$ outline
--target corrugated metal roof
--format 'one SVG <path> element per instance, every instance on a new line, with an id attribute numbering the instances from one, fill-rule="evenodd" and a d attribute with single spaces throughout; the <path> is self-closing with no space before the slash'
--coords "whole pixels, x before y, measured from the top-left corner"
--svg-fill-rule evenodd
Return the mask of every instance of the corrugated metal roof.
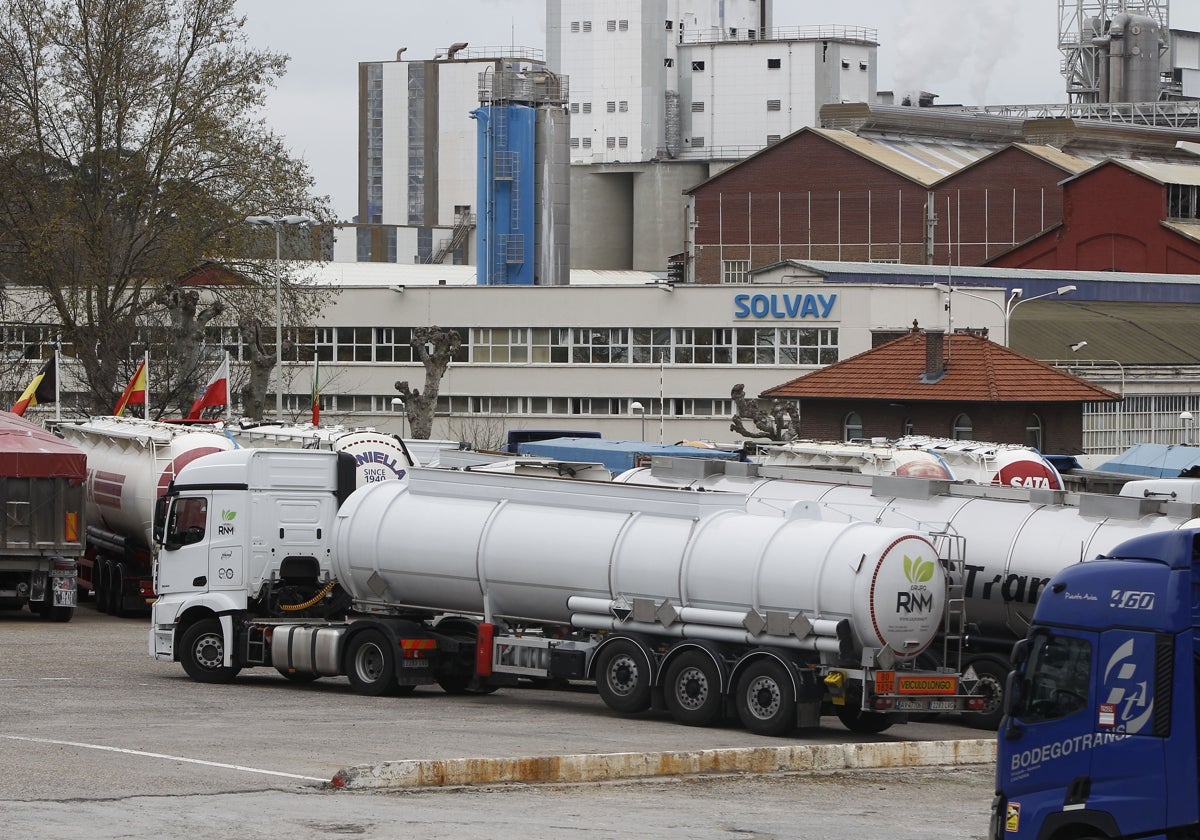
<path id="1" fill-rule="evenodd" d="M 1053 146 L 1027 143 L 1015 143 L 1014 146 L 1042 159 L 1051 164 L 1071 173 L 1077 173 L 1087 170 L 1104 159 L 1099 156 L 1082 156 L 1067 153 Z"/>
<path id="2" fill-rule="evenodd" d="M 964 266 L 949 267 L 942 265 L 851 262 L 807 260 L 787 260 L 786 264 L 812 272 L 813 276 L 818 276 L 833 280 L 868 275 L 884 278 L 895 278 L 895 282 L 904 282 L 910 278 L 918 278 L 918 282 L 929 282 L 978 283 L 987 282 L 997 286 L 1021 285 L 1037 280 L 1078 282 L 1089 281 L 1172 284 L 1194 286 L 1200 283 L 1200 279 L 1193 275 L 1172 275 L 1132 272 L 1104 272 Z M 781 263 L 751 269 L 751 275 L 777 268 Z"/>
<path id="3" fill-rule="evenodd" d="M 297 274 L 309 278 L 317 285 L 345 287 L 432 286 L 476 286 L 477 267 L 469 265 L 439 265 L 372 262 L 329 262 L 299 261 L 290 264 Z M 665 274 L 644 271 L 602 270 L 571 270 L 569 278 L 572 286 L 633 285 L 652 283 L 665 278 Z"/>
<path id="4" fill-rule="evenodd" d="M 1180 163 L 1153 162 L 1141 160 L 1115 159 L 1114 163 L 1145 176 L 1161 184 L 1173 184 L 1200 185 L 1200 165 L 1191 165 Z"/>
<path id="5" fill-rule="evenodd" d="M 1171 220 L 1162 221 L 1163 226 L 1191 240 L 1200 242 L 1200 222 L 1187 222 Z"/>
<path id="6" fill-rule="evenodd" d="M 1200 365 L 1200 304 L 1188 304 L 1121 302 L 1117 303 L 1059 300 L 1033 301 L 1014 310 L 1010 324 L 1011 333 L 1010 346 L 1023 353 L 1039 359 L 1076 359 L 1082 364 L 1112 359 L 1127 365 Z M 1072 344 L 1086 340 L 1088 345 L 1075 353 L 1070 349 Z"/>
<path id="7" fill-rule="evenodd" d="M 811 131 L 909 179 L 928 186 L 995 151 L 1004 144 L 983 144 L 939 142 L 931 140 L 863 137 L 842 129 L 815 128 Z"/>

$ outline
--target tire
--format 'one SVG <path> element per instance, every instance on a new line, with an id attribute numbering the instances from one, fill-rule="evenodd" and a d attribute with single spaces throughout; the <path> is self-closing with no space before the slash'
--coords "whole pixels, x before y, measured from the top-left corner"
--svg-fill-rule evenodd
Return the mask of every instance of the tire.
<path id="1" fill-rule="evenodd" d="M 1004 712 L 1004 691 L 1009 671 L 1007 665 L 992 659 L 982 658 L 967 662 L 968 666 L 974 669 L 979 681 L 973 692 L 985 696 L 985 704 L 983 710 L 976 712 L 963 712 L 962 723 L 968 727 L 996 732 L 999 728 Z"/>
<path id="2" fill-rule="evenodd" d="M 219 619 L 213 617 L 198 621 L 184 632 L 179 653 L 181 663 L 189 676 L 197 682 L 216 684 L 228 683 L 236 677 L 240 670 L 240 666 L 224 666 L 225 641 Z"/>
<path id="3" fill-rule="evenodd" d="M 126 606 L 125 583 L 126 585 L 125 566 L 119 563 L 114 565 L 111 579 L 110 594 L 110 613 L 116 617 L 128 617 L 130 613 Z"/>
<path id="4" fill-rule="evenodd" d="M 620 713 L 630 714 L 644 711 L 650 707 L 652 687 L 649 660 L 641 647 L 629 639 L 618 639 L 609 643 L 598 656 L 595 670 L 597 690 L 601 698 L 609 708 Z"/>
<path id="5" fill-rule="evenodd" d="M 95 596 L 96 608 L 98 612 L 108 614 L 111 610 L 109 603 L 109 593 L 108 576 L 110 569 L 110 564 L 104 561 L 96 560 L 93 566 L 93 584 Z"/>
<path id="6" fill-rule="evenodd" d="M 864 711 L 858 707 L 842 706 L 837 709 L 837 716 L 844 726 L 852 732 L 860 734 L 878 734 L 890 728 L 895 722 L 891 716 L 877 712 Z"/>
<path id="7" fill-rule="evenodd" d="M 689 650 L 676 657 L 667 668 L 663 682 L 665 706 L 676 721 L 688 726 L 712 726 L 721 719 L 724 705 L 721 689 L 721 672 L 712 657 L 701 651 Z"/>
<path id="8" fill-rule="evenodd" d="M 37 612 L 40 618 L 44 621 L 59 623 L 64 623 L 68 622 L 72 619 L 75 607 L 69 607 L 53 606 L 53 593 L 47 593 L 47 598 L 37 606 Z"/>
<path id="9" fill-rule="evenodd" d="M 287 671 L 279 670 L 279 673 L 290 682 L 297 684 L 306 684 L 314 682 L 320 679 L 320 675 L 313 673 L 293 671 Z"/>
<path id="10" fill-rule="evenodd" d="M 797 724 L 797 707 L 792 681 L 784 665 L 772 659 L 761 659 L 750 664 L 738 680 L 736 702 L 739 718 L 746 729 L 756 734 L 771 736 L 781 736 L 793 731 Z"/>
<path id="11" fill-rule="evenodd" d="M 344 669 L 354 691 L 359 694 L 369 696 L 385 696 L 394 692 L 396 688 L 396 655 L 395 646 L 382 631 L 374 629 L 367 629 L 355 636 L 347 648 Z"/>

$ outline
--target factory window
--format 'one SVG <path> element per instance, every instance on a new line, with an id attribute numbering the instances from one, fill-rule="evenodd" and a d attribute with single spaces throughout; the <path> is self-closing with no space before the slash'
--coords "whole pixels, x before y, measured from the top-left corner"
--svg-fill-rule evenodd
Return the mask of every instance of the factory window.
<path id="1" fill-rule="evenodd" d="M 579 138 L 573 136 L 570 140 L 570 148 L 579 148 L 580 143 Z"/>
<path id="2" fill-rule="evenodd" d="M 582 113 L 586 114 L 590 114 L 592 111 L 592 103 L 588 102 L 584 102 L 582 105 Z"/>
<path id="3" fill-rule="evenodd" d="M 704 112 L 705 108 L 705 103 L 702 101 L 693 101 L 691 104 L 691 111 L 694 113 L 700 113 Z"/>
<path id="4" fill-rule="evenodd" d="M 586 137 L 582 139 L 582 147 L 590 149 L 592 146 L 591 137 Z"/>
<path id="5" fill-rule="evenodd" d="M 847 441 L 856 440 L 861 440 L 863 437 L 863 422 L 860 414 L 856 412 L 850 412 L 845 417 L 843 423 L 843 439 Z"/>
<path id="6" fill-rule="evenodd" d="M 731 364 L 733 359 L 733 348 L 734 330 L 729 328 L 679 328 L 674 330 L 675 355 L 673 360 L 677 364 Z"/>
<path id="7" fill-rule="evenodd" d="M 471 360 L 475 363 L 512 363 L 523 364 L 529 361 L 528 328 L 472 328 L 471 333 Z"/>
<path id="8" fill-rule="evenodd" d="M 386 327 L 374 329 L 375 358 L 376 362 L 411 362 L 413 358 L 413 349 L 410 344 L 411 328 Z"/>
<path id="9" fill-rule="evenodd" d="M 766 141 L 768 145 L 778 142 L 781 138 L 781 135 L 767 135 L 767 139 Z"/>
<path id="10" fill-rule="evenodd" d="M 776 350 L 777 331 L 773 328 L 738 328 L 736 332 L 736 363 L 742 365 L 773 365 L 777 363 Z"/>
<path id="11" fill-rule="evenodd" d="M 670 32 L 673 28 L 673 20 L 665 20 L 665 30 Z"/>
<path id="12" fill-rule="evenodd" d="M 731 27 L 729 31 L 729 37 L 732 39 L 736 39 L 738 36 L 738 31 L 736 27 Z"/>
<path id="13" fill-rule="evenodd" d="M 859 67 L 862 72 L 868 70 L 868 63 L 864 61 L 859 61 Z"/>
<path id="14" fill-rule="evenodd" d="M 845 59 L 844 58 L 841 62 L 842 69 L 848 69 L 850 68 L 850 64 L 849 60 Z"/>
<path id="15" fill-rule="evenodd" d="M 617 24 L 616 20 L 608 20 L 606 24 L 607 31 L 612 32 L 616 32 Z"/>
<path id="16" fill-rule="evenodd" d="M 608 101 L 606 104 L 606 109 L 608 113 L 616 113 L 616 101 Z"/>
<path id="17" fill-rule="evenodd" d="M 705 61 L 691 61 L 691 67 L 692 71 L 703 71 L 705 68 Z"/>
<path id="18" fill-rule="evenodd" d="M 664 58 L 664 67 L 670 68 L 674 66 L 674 58 Z"/>
<path id="19" fill-rule="evenodd" d="M 336 332 L 337 349 L 336 358 L 338 362 L 372 362 L 373 335 L 371 328 L 363 327 L 337 327 Z"/>
<path id="20" fill-rule="evenodd" d="M 613 135 L 606 138 L 606 147 L 610 149 L 616 148 L 616 139 Z"/>
<path id="21" fill-rule="evenodd" d="M 592 23 L 589 19 L 588 21 L 582 21 L 582 31 L 589 34 L 592 30 Z"/>
<path id="22" fill-rule="evenodd" d="M 749 29 L 747 32 L 747 36 L 749 40 L 756 40 L 757 34 L 755 29 Z"/>
<path id="23" fill-rule="evenodd" d="M 830 364 L 838 360 L 838 330 L 829 328 L 780 328 L 779 333 L 779 356 L 778 363 L 782 365 L 817 364 Z"/>
<path id="24" fill-rule="evenodd" d="M 580 25 L 579 21 L 571 21 L 570 26 L 570 31 L 573 33 L 578 33 L 580 30 Z"/>
<path id="25" fill-rule="evenodd" d="M 572 329 L 572 362 L 588 364 L 623 364 L 629 362 L 629 330 L 625 328 L 602 328 L 587 327 Z"/>
<path id="26" fill-rule="evenodd" d="M 570 105 L 570 111 L 574 114 L 578 114 L 580 108 L 579 103 L 573 101 Z"/>
<path id="27" fill-rule="evenodd" d="M 620 113 L 624 113 L 628 112 L 628 101 L 620 101 L 618 109 Z"/>
<path id="28" fill-rule="evenodd" d="M 781 100 L 776 99 L 774 100 L 767 100 L 766 107 L 767 111 L 781 111 Z"/>
<path id="29" fill-rule="evenodd" d="M 691 138 L 690 146 L 694 148 L 700 148 L 704 147 L 705 143 L 705 138 L 702 136 L 695 136 Z"/>
<path id="30" fill-rule="evenodd" d="M 959 414 L 954 420 L 952 431 L 952 438 L 956 440 L 970 440 L 974 439 L 973 423 L 969 415 L 963 414 Z"/>
<path id="31" fill-rule="evenodd" d="M 621 148 L 628 148 L 628 137 L 623 136 L 618 138 L 618 146 Z"/>
<path id="32" fill-rule="evenodd" d="M 618 25 L 619 30 L 623 32 L 628 31 L 629 27 L 629 22 L 626 18 L 622 20 L 619 20 Z"/>
<path id="33" fill-rule="evenodd" d="M 1193 219 L 1200 218 L 1200 202 L 1198 202 L 1198 193 L 1200 189 L 1196 185 L 1178 184 L 1168 184 L 1168 217 L 1180 219 Z"/>
<path id="34" fill-rule="evenodd" d="M 768 69 L 781 69 L 781 59 L 777 58 L 767 58 L 767 65 Z"/>
<path id="35" fill-rule="evenodd" d="M 1034 449 L 1041 450 L 1043 437 L 1043 425 L 1040 417 L 1036 414 L 1030 414 L 1026 421 L 1025 438 L 1025 445 Z"/>
<path id="36" fill-rule="evenodd" d="M 722 283 L 731 284 L 743 284 L 749 282 L 748 273 L 750 266 L 750 260 L 722 260 Z"/>

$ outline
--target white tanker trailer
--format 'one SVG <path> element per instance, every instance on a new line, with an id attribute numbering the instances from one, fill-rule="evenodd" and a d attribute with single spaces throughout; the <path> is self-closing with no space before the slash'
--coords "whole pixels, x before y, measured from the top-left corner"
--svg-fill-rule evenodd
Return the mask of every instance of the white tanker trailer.
<path id="1" fill-rule="evenodd" d="M 930 539 L 910 529 L 820 520 L 813 505 L 781 518 L 749 514 L 716 495 L 490 473 L 414 469 L 408 481 L 373 484 L 345 495 L 348 484 L 337 476 L 335 453 L 292 450 L 243 450 L 214 455 L 183 470 L 169 492 L 160 522 L 159 598 L 153 608 L 150 649 L 157 659 L 177 661 L 199 682 L 228 682 L 244 667 L 269 665 L 294 681 L 346 674 L 354 690 L 368 695 L 403 693 L 432 682 L 453 693 L 490 691 L 521 678 L 595 680 L 603 702 L 620 713 L 637 713 L 658 704 L 685 725 L 710 725 L 733 715 L 758 734 L 781 734 L 835 712 L 851 730 L 881 731 L 909 711 L 957 710 L 983 701 L 960 693 L 957 674 L 947 669 L 920 671 L 915 664 L 942 630 L 947 575 Z M 285 608 L 326 620 L 268 619 L 262 593 L 279 580 L 305 583 L 314 596 Z M 330 601 L 341 591 L 352 599 L 355 618 L 340 621 Z"/>
<path id="2" fill-rule="evenodd" d="M 409 468 L 417 464 L 407 445 L 401 438 L 369 428 L 348 429 L 340 426 L 314 426 L 310 424 L 284 424 L 249 421 L 225 423 L 221 428 L 240 447 L 325 449 L 337 452 L 346 452 L 354 457 L 358 486 L 385 480 L 404 479 Z"/>
<path id="3" fill-rule="evenodd" d="M 613 483 L 677 487 L 708 492 L 752 513 L 785 516 L 794 504 L 819 505 L 826 521 L 866 521 L 913 529 L 944 541 L 961 541 L 961 576 L 955 573 L 965 605 L 961 667 L 968 682 L 978 678 L 975 690 L 989 697 L 983 712 L 966 716 L 965 722 L 992 730 L 999 724 L 1012 644 L 1025 636 L 1037 599 L 1053 575 L 1067 565 L 1100 556 L 1127 539 L 1152 531 L 1200 526 L 1200 482 L 1184 479 L 1129 482 L 1119 496 L 1018 488 L 990 487 L 909 477 L 871 477 L 792 468 L 663 459 L 650 468 L 633 469 L 616 477 Z M 941 553 L 953 553 L 949 545 Z"/>
<path id="4" fill-rule="evenodd" d="M 56 429 L 64 438 L 87 454 L 87 473 L 84 521 L 85 552 L 79 563 L 78 587 L 81 594 L 93 593 L 99 610 L 117 615 L 146 611 L 148 602 L 154 598 L 152 525 L 156 501 L 183 466 L 204 455 L 234 448 L 234 441 L 208 428 L 163 423 L 134 418 L 101 416 L 79 421 L 61 423 Z"/>

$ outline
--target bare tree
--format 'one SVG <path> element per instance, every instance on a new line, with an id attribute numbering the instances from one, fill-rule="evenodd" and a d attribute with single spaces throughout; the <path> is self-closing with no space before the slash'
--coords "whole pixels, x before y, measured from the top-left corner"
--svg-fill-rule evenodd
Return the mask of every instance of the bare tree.
<path id="1" fill-rule="evenodd" d="M 138 327 L 158 323 L 163 344 L 152 351 L 156 359 L 172 359 L 169 388 L 157 371 L 158 394 L 182 404 L 199 380 L 196 351 L 211 311 L 164 287 L 214 253 L 242 253 L 255 238 L 243 221 L 249 214 L 305 212 L 318 218 L 328 216 L 327 201 L 309 195 L 313 180 L 305 162 L 294 157 L 260 119 L 265 93 L 286 67 L 286 56 L 248 48 L 234 0 L 7 0 L 0 7 L 0 274 L 11 284 L 39 289 L 47 298 L 67 345 L 72 346 L 94 410 L 107 411 L 123 385 L 122 368 L 137 353 Z M 276 282 L 273 238 L 263 261 L 240 268 L 249 285 L 235 290 L 212 289 L 235 312 L 261 311 Z"/>
<path id="2" fill-rule="evenodd" d="M 744 385 L 740 383 L 731 388 L 731 396 L 735 404 L 735 412 L 731 418 L 730 430 L 745 437 L 778 441 L 794 440 L 799 434 L 800 422 L 799 411 L 794 403 L 776 399 L 771 404 L 769 408 L 764 407 L 764 400 L 746 397 Z M 748 420 L 756 427 L 753 431 L 746 428 L 744 420 Z"/>
<path id="3" fill-rule="evenodd" d="M 414 329 L 410 341 L 416 355 L 425 367 L 424 392 L 410 387 L 408 380 L 395 382 L 395 387 L 405 401 L 409 419 L 411 434 L 414 439 L 428 440 L 431 436 L 434 416 L 440 390 L 440 382 L 454 357 L 462 346 L 462 335 L 454 329 L 433 326 Z"/>

